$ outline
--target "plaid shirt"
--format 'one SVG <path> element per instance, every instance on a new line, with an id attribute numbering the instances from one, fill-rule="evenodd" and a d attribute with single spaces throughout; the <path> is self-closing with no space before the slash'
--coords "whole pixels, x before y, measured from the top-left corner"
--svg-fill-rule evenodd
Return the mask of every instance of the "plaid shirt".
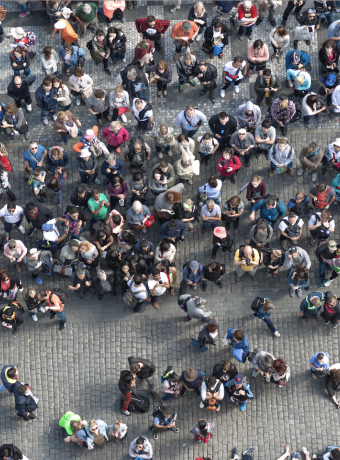
<path id="1" fill-rule="evenodd" d="M 164 34 L 169 27 L 170 25 L 170 21 L 168 20 L 156 19 L 154 28 L 156 29 L 158 33 Z M 135 21 L 136 28 L 139 33 L 143 33 L 150 27 L 147 21 L 147 18 L 140 18 Z"/>
<path id="2" fill-rule="evenodd" d="M 291 120 L 295 114 L 296 113 L 296 109 L 295 105 L 293 101 L 289 101 L 287 109 L 285 110 L 280 109 L 280 102 L 279 98 L 278 98 L 273 101 L 271 108 L 271 115 L 273 119 L 277 122 L 279 122 L 282 115 L 287 116 L 287 122 Z"/>

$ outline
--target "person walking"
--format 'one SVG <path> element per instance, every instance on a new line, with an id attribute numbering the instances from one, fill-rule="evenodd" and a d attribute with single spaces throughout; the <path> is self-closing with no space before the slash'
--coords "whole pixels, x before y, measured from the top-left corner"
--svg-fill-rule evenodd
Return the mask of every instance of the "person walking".
<path id="1" fill-rule="evenodd" d="M 20 382 L 16 382 L 13 387 L 13 391 L 15 400 L 15 405 L 16 415 L 21 418 L 26 422 L 38 418 L 32 413 L 38 409 L 38 404 L 39 399 L 34 396 L 29 386 L 25 384 L 25 385 L 21 384 Z"/>
<path id="2" fill-rule="evenodd" d="M 63 331 L 66 326 L 67 321 L 66 316 L 63 310 L 64 310 L 65 304 L 63 299 L 68 298 L 65 294 L 61 292 L 56 295 L 55 290 L 42 290 L 40 292 L 41 300 L 44 300 L 46 304 L 45 310 L 50 310 L 50 314 L 49 319 L 54 319 L 56 315 L 60 320 L 59 331 Z"/>
<path id="3" fill-rule="evenodd" d="M 225 345 L 229 345 L 233 356 L 238 362 L 245 363 L 247 358 L 249 355 L 249 343 L 248 339 L 242 330 L 238 329 L 229 328 L 226 337 L 221 341 Z"/>
<path id="4" fill-rule="evenodd" d="M 267 325 L 270 330 L 276 337 L 280 337 L 280 333 L 277 331 L 270 318 L 272 310 L 275 308 L 274 303 L 268 298 L 256 297 L 252 303 L 251 308 L 254 312 L 251 317 L 255 318 L 262 319 Z"/>
<path id="5" fill-rule="evenodd" d="M 196 443 L 197 442 L 203 442 L 205 445 L 213 437 L 212 432 L 215 426 L 216 425 L 212 422 L 208 422 L 204 419 L 200 419 L 194 427 L 192 428 L 191 433 L 194 434 Z"/>
<path id="6" fill-rule="evenodd" d="M 210 323 L 211 317 L 212 312 L 205 309 L 206 301 L 205 297 L 199 296 L 192 296 L 188 294 L 184 294 L 179 296 L 178 301 L 180 304 L 180 308 L 187 313 L 186 321 L 191 321 L 191 319 L 198 319 L 204 322 Z"/>

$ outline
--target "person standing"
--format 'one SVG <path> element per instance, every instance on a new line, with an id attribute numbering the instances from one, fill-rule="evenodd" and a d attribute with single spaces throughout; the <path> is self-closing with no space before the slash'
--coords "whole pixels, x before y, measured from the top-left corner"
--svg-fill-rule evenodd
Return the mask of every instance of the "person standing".
<path id="1" fill-rule="evenodd" d="M 110 207 L 110 203 L 104 194 L 100 192 L 98 188 L 94 188 L 92 191 L 92 195 L 88 202 L 88 207 L 92 215 L 91 218 L 90 227 L 92 227 L 96 222 L 105 220 L 107 216 L 108 208 Z"/>
<path id="2" fill-rule="evenodd" d="M 153 114 L 152 105 L 139 98 L 134 98 L 132 104 L 132 111 L 136 120 L 138 124 L 134 129 L 137 131 L 146 131 L 147 135 L 151 133 L 155 124 L 153 121 Z"/>
<path id="3" fill-rule="evenodd" d="M 128 361 L 130 365 L 130 370 L 134 377 L 139 379 L 136 384 L 136 388 L 140 388 L 143 384 L 145 380 L 152 395 L 155 399 L 159 399 L 159 396 L 155 389 L 154 383 L 152 378 L 156 370 L 156 366 L 149 360 L 137 357 L 129 356 Z"/>
<path id="4" fill-rule="evenodd" d="M 294 102 L 288 99 L 288 95 L 282 94 L 278 98 L 274 100 L 271 106 L 270 110 L 271 116 L 274 121 L 273 126 L 275 128 L 280 127 L 281 132 L 282 136 L 286 136 L 288 127 L 288 125 L 293 119 L 296 113 L 296 108 Z"/>
<path id="5" fill-rule="evenodd" d="M 258 351 L 251 362 L 254 368 L 253 372 L 252 373 L 252 378 L 256 378 L 260 373 L 262 377 L 264 377 L 266 382 L 269 383 L 270 381 L 270 377 L 272 370 L 272 365 L 275 358 L 273 355 L 265 351 Z"/>
<path id="6" fill-rule="evenodd" d="M 62 298 L 61 298 L 59 293 L 55 294 L 52 290 L 42 290 L 40 292 L 41 300 L 44 300 L 46 304 L 45 310 L 50 310 L 50 315 L 49 319 L 54 319 L 56 315 L 61 320 L 59 326 L 59 331 L 63 331 L 66 326 L 67 319 L 65 314 L 63 310 L 64 310 L 65 305 Z M 64 298 L 64 295 L 66 298 L 66 294 L 62 294 Z"/>
<path id="7" fill-rule="evenodd" d="M 319 288 L 323 287 L 325 280 L 325 275 L 326 269 L 331 270 L 331 267 L 324 260 L 331 260 L 335 257 L 340 257 L 340 247 L 335 240 L 329 240 L 328 244 L 324 244 L 318 247 L 315 253 L 317 258 L 320 263 L 319 270 Z"/>
<path id="8" fill-rule="evenodd" d="M 160 54 L 165 55 L 164 50 L 161 44 L 161 40 L 168 29 L 170 25 L 170 21 L 162 19 L 157 19 L 152 15 L 150 15 L 146 18 L 140 18 L 135 21 L 136 28 L 142 39 L 147 39 L 153 41 L 155 48 Z"/>
<path id="9" fill-rule="evenodd" d="M 215 97 L 215 90 L 217 87 L 216 78 L 217 80 L 217 68 L 213 65 L 202 60 L 194 69 L 194 74 L 198 79 L 204 88 L 201 90 L 200 95 L 202 96 L 208 92 L 209 92 L 209 96 L 212 103 L 214 104 L 216 100 Z"/>
<path id="10" fill-rule="evenodd" d="M 110 49 L 108 44 L 105 38 L 105 33 L 103 29 L 97 29 L 93 38 L 91 42 L 91 48 L 90 53 L 92 58 L 96 64 L 103 64 L 103 68 L 106 74 L 111 75 L 111 70 L 110 72 L 108 60 L 110 53 Z"/>
<path id="11" fill-rule="evenodd" d="M 111 124 L 112 120 L 112 116 L 108 114 L 110 113 L 109 106 L 109 101 L 105 91 L 100 89 L 96 89 L 93 94 L 89 96 L 86 100 L 86 107 L 91 114 L 95 115 L 99 126 L 102 127 L 103 125 L 103 120 L 104 116 Z"/>
<path id="12" fill-rule="evenodd" d="M 180 284 L 179 295 L 186 294 L 188 285 L 195 291 L 197 290 L 197 286 L 203 275 L 203 267 L 198 261 L 194 260 L 185 264 L 183 271 L 183 278 Z"/>
<path id="13" fill-rule="evenodd" d="M 236 56 L 233 60 L 226 63 L 223 68 L 222 79 L 223 84 L 220 90 L 220 97 L 223 98 L 225 97 L 225 93 L 229 86 L 233 83 L 235 93 L 238 94 L 240 90 L 239 85 L 242 81 L 244 77 L 247 73 L 247 64 L 245 60 L 240 56 Z"/>
<path id="14" fill-rule="evenodd" d="M 166 407 L 161 407 L 155 415 L 153 423 L 153 439 L 156 440 L 158 439 L 158 434 L 167 429 L 172 429 L 173 432 L 178 433 L 180 429 L 176 425 L 177 415 L 177 411 L 171 407 L 165 406 Z"/>
<path id="15" fill-rule="evenodd" d="M 1 381 L 2 383 L 0 387 L 0 393 L 2 393 L 6 390 L 6 388 L 9 393 L 13 393 L 13 389 L 14 385 L 18 380 L 18 374 L 19 376 L 18 368 L 13 364 L 9 365 L 6 365 L 2 368 L 1 373 Z"/>
<path id="16" fill-rule="evenodd" d="M 247 358 L 249 355 L 249 343 L 248 339 L 242 330 L 238 329 L 229 328 L 226 337 L 221 341 L 225 345 L 229 345 L 232 351 L 232 355 L 238 362 L 245 363 Z"/>
<path id="17" fill-rule="evenodd" d="M 78 22 L 81 31 L 80 34 L 80 38 L 84 37 L 87 28 L 88 26 L 90 30 L 94 35 L 98 27 L 97 6 L 95 3 L 85 3 L 78 6 L 75 13 L 75 17 Z"/>
<path id="18" fill-rule="evenodd" d="M 149 299 L 148 294 L 147 288 L 143 282 L 143 277 L 139 274 L 135 274 L 133 278 L 128 281 L 127 282 L 128 288 L 129 286 L 131 292 L 137 300 L 138 301 L 133 310 L 137 313 L 142 313 L 145 311 L 145 307 L 142 307 L 143 302 Z"/>
<path id="19" fill-rule="evenodd" d="M 21 418 L 26 422 L 33 420 L 38 417 L 32 413 L 38 408 L 38 404 L 39 399 L 33 396 L 33 393 L 28 385 L 24 385 L 19 382 L 16 382 L 13 387 L 13 391 L 15 400 L 16 415 Z"/>
<path id="20" fill-rule="evenodd" d="M 152 460 L 153 454 L 153 450 L 152 446 L 150 442 L 147 438 L 143 436 L 139 436 L 138 438 L 134 439 L 131 443 L 129 447 L 129 456 L 133 459 L 140 460 L 138 459 L 148 460 Z"/>
<path id="21" fill-rule="evenodd" d="M 297 171 L 297 176 L 303 175 L 306 170 L 310 173 L 312 173 L 312 182 L 315 182 L 317 179 L 317 170 L 323 158 L 323 152 L 316 142 L 312 142 L 307 145 L 303 147 L 300 153 L 299 158 L 301 165 Z"/>
<path id="22" fill-rule="evenodd" d="M 264 69 L 263 74 L 258 76 L 255 82 L 254 89 L 257 95 L 256 104 L 260 106 L 263 98 L 270 109 L 274 98 L 277 92 L 282 90 L 282 83 L 276 75 L 273 75 L 271 69 Z M 263 120 L 268 122 L 270 120 Z"/>
<path id="23" fill-rule="evenodd" d="M 26 110 L 31 113 L 32 109 L 32 99 L 29 87 L 33 84 L 36 79 L 36 75 L 30 75 L 30 76 L 22 79 L 20 76 L 14 76 L 12 80 L 7 89 L 7 95 L 12 98 L 13 98 L 15 103 L 18 108 L 21 108 L 21 101 L 24 100 L 26 106 Z"/>
<path id="24" fill-rule="evenodd" d="M 237 122 L 234 116 L 230 115 L 225 112 L 220 112 L 220 113 L 212 116 L 209 120 L 209 126 L 212 133 L 219 143 L 221 148 L 230 147 L 230 139 L 232 135 L 237 129 Z"/>
<path id="25" fill-rule="evenodd" d="M 255 5 L 249 0 L 244 0 L 239 6 L 238 8 L 237 21 L 239 25 L 238 38 L 241 42 L 246 34 L 248 40 L 252 40 L 252 33 L 254 25 L 257 20 L 257 9 Z"/>
<path id="26" fill-rule="evenodd" d="M 173 27 L 171 33 L 171 38 L 173 38 L 176 49 L 175 48 L 174 60 L 178 62 L 183 47 L 185 47 L 187 52 L 191 51 L 192 44 L 195 40 L 198 34 L 199 30 L 198 26 L 195 22 L 184 20 L 186 21 L 177 22 Z"/>
<path id="27" fill-rule="evenodd" d="M 244 128 L 240 128 L 238 131 L 233 133 L 230 140 L 231 147 L 234 149 L 235 154 L 239 157 L 244 157 L 245 161 L 245 166 L 248 167 L 250 166 L 250 161 L 253 151 L 254 153 L 255 141 L 254 136 Z"/>
<path id="28" fill-rule="evenodd" d="M 257 270 L 259 263 L 259 253 L 256 249 L 249 246 L 241 246 L 235 253 L 234 261 L 234 265 L 236 268 L 236 274 L 235 276 L 236 282 L 240 282 L 243 275 L 248 272 L 252 279 L 252 280 L 257 281 Z"/>
<path id="29" fill-rule="evenodd" d="M 212 422 L 210 423 L 203 419 L 200 419 L 194 427 L 192 428 L 191 433 L 194 434 L 196 443 L 197 442 L 202 442 L 205 444 L 213 437 L 212 432 L 212 431 L 215 426 L 216 425 Z"/>
<path id="30" fill-rule="evenodd" d="M 15 224 L 21 234 L 25 234 L 25 230 L 22 224 L 24 213 L 23 208 L 19 206 L 14 202 L 10 202 L 0 210 L 0 220 L 4 223 L 4 228 L 8 235 L 9 236 L 12 229 Z"/>
<path id="31" fill-rule="evenodd" d="M 224 397 L 224 387 L 222 382 L 217 379 L 213 376 L 211 376 L 202 382 L 201 389 L 201 398 L 200 407 L 201 409 L 205 408 L 209 410 L 216 407 L 216 411 L 219 411 L 221 407 L 220 404 Z M 213 405 L 211 400 L 215 401 Z"/>
<path id="32" fill-rule="evenodd" d="M 336 328 L 338 324 L 339 316 L 340 318 L 339 300 L 337 296 L 336 295 L 332 295 L 331 291 L 327 291 L 325 295 L 325 301 L 323 305 L 323 311 L 320 315 L 324 320 L 325 321 L 325 325 L 328 325 L 331 321 L 333 329 L 334 328 Z"/>
<path id="33" fill-rule="evenodd" d="M 186 109 L 178 113 L 175 120 L 174 124 L 181 129 L 182 133 L 192 139 L 197 132 L 200 126 L 204 125 L 207 120 L 206 116 L 200 111 L 196 109 L 193 105 L 188 105 Z"/>
<path id="34" fill-rule="evenodd" d="M 309 363 L 311 371 L 312 377 L 315 380 L 325 377 L 328 373 L 329 367 L 329 359 L 330 357 L 328 353 L 322 352 L 317 352 L 310 358 Z"/>
<path id="35" fill-rule="evenodd" d="M 192 367 L 188 367 L 184 372 L 182 370 L 180 383 L 182 384 L 182 388 L 179 395 L 183 396 L 187 390 L 191 392 L 195 391 L 196 395 L 201 396 L 200 389 L 205 377 L 205 373 L 199 369 Z"/>
<path id="36" fill-rule="evenodd" d="M 41 110 L 41 114 L 42 120 L 44 125 L 48 125 L 48 116 L 51 116 L 53 121 L 57 120 L 58 103 L 55 97 L 57 93 L 56 89 L 52 86 L 52 79 L 48 76 L 44 78 L 44 79 L 41 85 L 37 89 L 35 95 L 37 105 Z"/>
<path id="37" fill-rule="evenodd" d="M 237 374 L 234 379 L 230 380 L 226 383 L 225 388 L 227 395 L 227 400 L 235 404 L 239 404 L 240 408 L 240 411 L 245 411 L 248 400 L 254 397 L 249 384 L 245 382 L 241 374 Z"/>
<path id="38" fill-rule="evenodd" d="M 135 386 L 136 377 L 129 371 L 131 370 L 123 370 L 120 374 L 120 379 L 118 384 L 119 388 L 119 389 L 123 395 L 124 399 L 121 409 L 124 414 L 125 415 L 130 417 L 131 413 L 128 409 L 129 403 L 130 403 L 132 398 L 131 394 L 132 392 L 131 391 Z"/>
<path id="39" fill-rule="evenodd" d="M 26 234 L 27 237 L 31 237 L 36 229 L 42 229 L 42 225 L 53 219 L 53 215 L 51 209 L 40 203 L 35 204 L 29 201 L 24 209 L 24 214 L 27 221 L 29 225 L 29 228 Z"/>

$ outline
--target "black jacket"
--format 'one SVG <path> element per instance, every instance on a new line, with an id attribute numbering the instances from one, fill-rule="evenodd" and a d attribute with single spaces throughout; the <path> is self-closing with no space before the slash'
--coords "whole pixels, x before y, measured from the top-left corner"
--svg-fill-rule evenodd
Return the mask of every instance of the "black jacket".
<path id="1" fill-rule="evenodd" d="M 13 387 L 14 396 L 15 400 L 15 408 L 18 413 L 19 417 L 26 417 L 28 412 L 30 413 L 34 411 L 38 408 L 38 406 L 32 396 L 27 396 L 19 394 L 18 389 L 21 385 L 21 383 L 20 382 L 16 382 Z"/>
<path id="2" fill-rule="evenodd" d="M 225 372 L 222 369 L 221 363 L 214 365 L 212 375 L 216 378 L 223 381 L 227 381 L 234 378 L 238 373 L 238 371 L 234 363 L 229 371 Z"/>
<path id="3" fill-rule="evenodd" d="M 111 289 L 110 294 L 111 292 L 114 296 L 116 294 L 115 285 L 116 287 L 117 280 L 117 276 L 115 271 L 108 269 L 102 268 L 102 270 L 104 270 L 106 274 L 106 280 L 109 284 Z M 103 294 L 108 293 L 108 291 L 106 291 L 102 288 L 101 281 L 98 277 L 96 277 L 94 283 L 95 286 L 98 294 L 101 295 L 105 295 Z"/>
<path id="4" fill-rule="evenodd" d="M 149 240 L 148 242 L 148 246 L 147 250 L 143 250 L 140 245 L 140 240 L 138 240 L 134 249 L 134 253 L 139 254 L 142 259 L 144 259 L 147 263 L 148 264 L 152 264 L 154 261 L 154 249 L 153 242 L 152 244 Z M 149 255 L 151 251 L 153 254 L 153 255 Z"/>
<path id="5" fill-rule="evenodd" d="M 27 52 L 23 52 L 22 57 L 19 61 L 14 54 L 14 51 L 12 51 L 10 55 L 11 66 L 13 70 L 17 70 L 19 71 L 28 69 L 30 66 L 30 59 Z M 15 62 L 16 66 L 12 66 Z M 23 65 L 26 64 L 25 66 Z"/>
<path id="6" fill-rule="evenodd" d="M 331 259 L 334 257 L 335 253 L 336 252 L 331 253 L 328 247 L 328 245 L 327 243 L 320 246 L 316 249 L 315 254 L 320 263 L 323 263 L 323 261 L 321 257 L 322 256 L 326 259 Z"/>
<path id="7" fill-rule="evenodd" d="M 265 91 L 263 90 L 268 87 L 266 82 L 264 80 L 263 76 L 258 76 L 256 79 L 254 88 L 256 93 L 261 96 L 264 95 Z M 275 77 L 275 81 L 273 85 L 273 74 L 269 83 L 269 87 L 277 89 L 277 91 L 270 91 L 270 96 L 273 97 L 280 91 L 282 90 L 282 85 L 280 81 L 276 75 Z"/>
<path id="8" fill-rule="evenodd" d="M 119 390 L 123 393 L 121 394 L 125 395 L 131 392 L 132 388 L 127 387 L 124 383 L 122 379 L 123 376 L 127 374 L 131 374 L 132 373 L 128 370 L 125 370 L 121 371 L 119 383 L 118 382 Z"/>
<path id="9" fill-rule="evenodd" d="M 38 300 L 38 298 L 33 298 L 26 294 L 25 297 L 25 302 L 27 307 L 29 311 L 35 310 L 35 309 L 40 307 L 44 301 Z"/>
<path id="10" fill-rule="evenodd" d="M 150 377 L 155 373 L 156 369 L 155 365 L 150 361 L 142 358 L 128 357 L 128 361 L 130 365 L 134 363 L 141 363 L 145 366 L 136 374 L 138 378 L 138 379 L 142 380 Z"/>
<path id="11" fill-rule="evenodd" d="M 83 198 L 81 198 L 78 196 L 77 187 L 76 188 L 73 192 L 70 198 L 70 202 L 75 206 L 81 206 L 87 208 L 87 205 L 88 201 L 91 197 L 91 193 L 86 188 L 85 191 L 85 197 Z"/>
<path id="12" fill-rule="evenodd" d="M 309 26 L 316 25 L 314 26 L 320 25 L 321 19 L 321 18 L 320 14 L 317 13 L 312 21 L 309 21 L 308 16 L 308 10 L 305 10 L 302 14 L 297 17 L 298 21 L 300 25 Z"/>
<path id="13" fill-rule="evenodd" d="M 136 93 L 134 87 L 133 83 L 144 83 L 145 87 L 148 87 L 148 81 L 145 74 L 142 69 L 140 69 L 135 65 L 131 64 L 124 69 L 120 72 L 120 74 L 122 79 L 122 83 L 125 89 L 128 93 L 130 97 L 130 100 L 132 100 L 137 97 L 138 97 L 138 93 Z M 136 79 L 133 81 L 128 79 L 127 76 L 127 72 L 133 68 L 136 70 L 137 74 Z"/>
<path id="14" fill-rule="evenodd" d="M 212 116 L 209 120 L 209 126 L 211 130 L 214 135 L 218 134 L 222 136 L 223 137 L 227 137 L 232 135 L 237 129 L 237 122 L 235 118 L 231 115 L 228 115 L 228 122 L 224 125 L 221 124 L 219 118 L 219 114 L 217 114 Z M 223 133 L 220 132 L 223 131 Z"/>
<path id="15" fill-rule="evenodd" d="M 21 100 L 25 98 L 30 92 L 29 88 L 37 78 L 35 75 L 31 75 L 25 78 L 22 78 L 22 85 L 19 87 L 15 86 L 14 81 L 14 76 L 12 81 L 9 85 L 7 91 L 8 96 L 12 97 L 15 100 Z"/>
<path id="16" fill-rule="evenodd" d="M 24 214 L 28 223 L 30 223 L 36 228 L 41 229 L 42 225 L 53 218 L 52 210 L 43 204 L 37 203 L 35 204 L 38 209 L 38 214 L 36 218 L 34 220 L 27 212 L 26 206 L 24 209 Z"/>
<path id="17" fill-rule="evenodd" d="M 210 344 L 212 345 L 216 345 L 216 343 L 212 336 L 210 334 L 207 329 L 207 324 L 200 332 L 197 340 L 200 345 L 200 348 L 202 348 L 206 345 Z M 213 324 L 218 325 L 215 320 L 211 319 L 208 324 Z"/>
<path id="18" fill-rule="evenodd" d="M 14 445 L 12 444 L 3 444 L 0 448 L 0 458 L 1 460 L 5 457 L 4 456 L 3 452 L 5 448 L 10 449 L 11 453 L 10 457 L 14 460 L 19 460 L 23 459 L 23 455 L 20 449 Z"/>
<path id="19" fill-rule="evenodd" d="M 222 249 L 225 248 L 231 248 L 233 244 L 233 238 L 231 234 L 227 231 L 226 230 L 227 234 L 226 238 L 220 238 L 215 235 L 213 235 L 213 246 L 216 247 L 218 242 L 221 245 Z"/>
<path id="20" fill-rule="evenodd" d="M 213 41 L 214 43 L 213 34 L 213 25 L 210 25 L 205 31 L 204 36 L 206 44 L 210 47 L 211 47 L 211 54 L 213 50 Z M 225 46 L 228 45 L 228 36 L 232 36 L 233 35 L 233 31 L 228 27 L 224 24 L 223 23 L 221 33 L 225 36 L 222 40 L 222 42 Z"/>
<path id="21" fill-rule="evenodd" d="M 193 5 L 189 11 L 188 20 L 194 22 L 195 19 L 199 19 L 203 21 L 205 26 L 207 25 L 207 12 L 204 13 L 203 16 L 198 18 L 195 13 L 195 9 Z M 195 23 L 198 27 L 202 25 L 201 24 Z"/>
<path id="22" fill-rule="evenodd" d="M 314 1 L 314 8 L 315 8 L 317 13 L 324 13 L 334 11 L 336 8 L 336 2 L 331 0 L 326 1 L 327 9 L 323 7 L 323 6 L 322 2 Z M 330 8 L 330 9 L 327 8 L 331 7 Z"/>
<path id="23" fill-rule="evenodd" d="M 325 48 L 321 47 L 319 51 L 319 59 L 322 65 L 327 68 L 328 65 L 330 65 L 330 63 L 326 54 Z M 337 47 L 334 49 L 333 50 L 333 60 L 330 62 L 336 64 L 336 66 L 338 66 L 339 54 Z M 328 70 L 331 72 L 331 69 Z"/>
<path id="24" fill-rule="evenodd" d="M 209 270 L 209 265 L 211 264 L 206 264 L 208 265 L 203 266 L 203 276 L 206 280 L 211 281 L 215 281 L 219 280 L 219 278 L 225 274 L 225 269 L 223 265 L 219 273 L 211 272 Z"/>
<path id="25" fill-rule="evenodd" d="M 106 48 L 109 48 L 111 54 L 125 54 L 126 52 L 126 43 L 127 39 L 125 35 L 121 30 L 120 33 L 110 42 L 108 35 L 108 33 L 104 40 L 104 41 Z"/>
<path id="26" fill-rule="evenodd" d="M 202 73 L 200 69 L 198 64 L 195 66 L 194 71 L 194 75 L 198 78 L 201 83 L 206 82 L 212 82 L 216 80 L 217 78 L 217 68 L 213 65 L 209 63 L 206 63 L 207 67 L 206 71 L 204 72 L 203 77 L 199 78 L 198 75 Z"/>
<path id="27" fill-rule="evenodd" d="M 192 211 L 190 211 L 186 210 L 182 205 L 179 209 L 179 218 L 182 222 L 184 218 L 185 219 L 188 219 L 194 217 L 194 220 L 190 222 L 194 223 L 195 221 L 199 222 L 200 211 L 196 205 L 193 205 Z"/>

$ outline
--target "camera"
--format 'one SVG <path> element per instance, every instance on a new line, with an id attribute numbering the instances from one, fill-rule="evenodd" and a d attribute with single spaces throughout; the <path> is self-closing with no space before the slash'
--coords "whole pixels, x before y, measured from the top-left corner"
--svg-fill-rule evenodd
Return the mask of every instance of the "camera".
<path id="1" fill-rule="evenodd" d="M 250 263 L 250 259 L 248 258 L 244 259 L 246 260 L 246 265 L 248 265 L 249 267 Z"/>

